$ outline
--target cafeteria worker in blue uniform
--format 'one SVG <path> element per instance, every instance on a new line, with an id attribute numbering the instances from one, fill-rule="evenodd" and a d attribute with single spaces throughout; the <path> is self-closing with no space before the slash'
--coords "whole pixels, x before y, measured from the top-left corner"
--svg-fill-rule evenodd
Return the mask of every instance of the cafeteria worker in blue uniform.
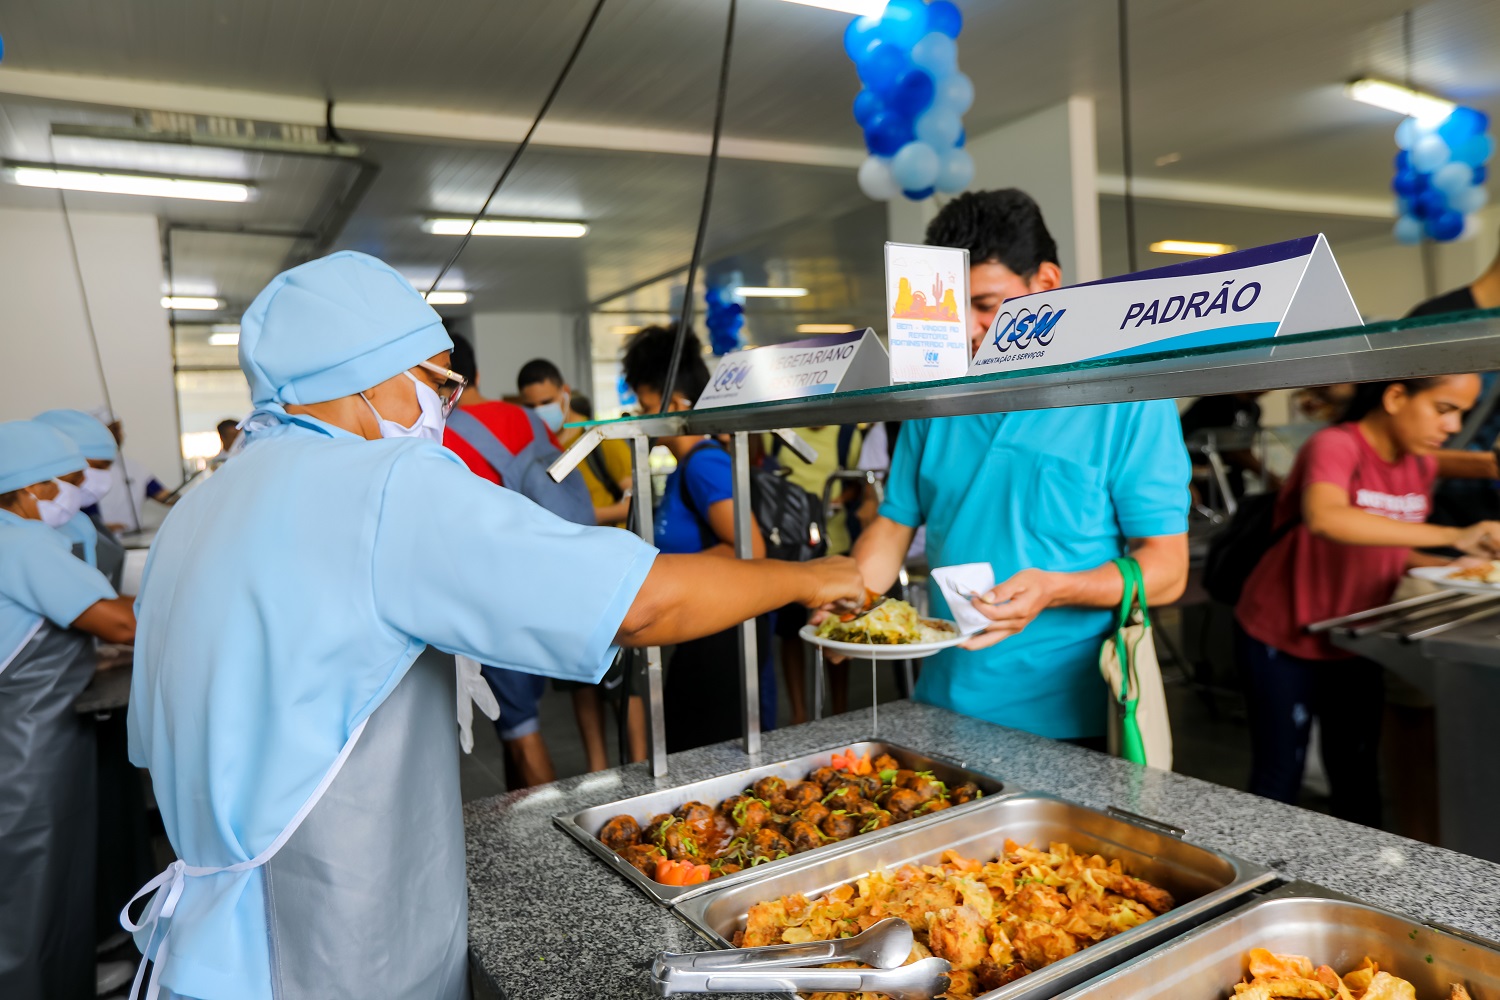
<path id="1" fill-rule="evenodd" d="M 1111 560 L 1129 553 L 1141 563 L 1150 604 L 1169 603 L 1181 595 L 1188 574 L 1187 528 L 1189 465 L 1174 401 L 1162 400 L 911 421 L 901 426 L 878 519 L 862 533 L 853 553 L 873 590 L 891 587 L 917 527 L 927 525 L 927 553 L 933 567 L 988 561 L 999 584 L 987 597 L 1003 606 L 976 605 L 993 623 L 961 649 L 949 649 L 924 662 L 915 698 L 1008 727 L 1103 748 L 1106 725 L 1106 689 L 1098 670 L 1099 651 L 1122 597 L 1123 580 Z M 970 250 L 971 337 L 976 349 L 1005 298 L 1056 288 L 1062 283 L 1056 248 L 1034 200 L 1017 189 L 963 194 L 946 205 L 927 229 L 927 243 Z M 943 594 L 931 587 L 933 614 L 951 618 Z"/>
<path id="2" fill-rule="evenodd" d="M 83 548 L 83 557 L 109 579 L 117 590 L 122 579 L 125 549 L 118 539 L 97 514 L 89 514 L 109 491 L 112 480 L 112 466 L 118 454 L 116 443 L 108 428 L 90 414 L 75 409 L 54 409 L 38 414 L 34 419 L 57 430 L 74 442 L 86 461 L 86 468 L 59 480 L 77 491 L 65 489 L 69 506 L 79 506 L 80 510 L 61 530 Z"/>
<path id="3" fill-rule="evenodd" d="M 73 704 L 95 673 L 94 638 L 127 643 L 135 634 L 135 619 L 127 599 L 120 599 L 104 576 L 72 554 L 69 540 L 42 519 L 63 525 L 57 479 L 80 471 L 86 462 L 73 443 L 53 428 L 32 421 L 0 422 L 0 997 L 76 1000 L 94 995 L 95 749 L 92 723 L 74 713 Z"/>
<path id="4" fill-rule="evenodd" d="M 486 690 L 476 671 L 454 670 L 455 657 L 586 683 L 598 682 L 620 645 L 670 644 L 715 632 L 795 599 L 810 606 L 862 597 L 862 583 L 851 559 L 794 564 L 661 554 L 625 530 L 574 525 L 473 474 L 440 443 L 446 414 L 458 400 L 463 382 L 446 367 L 451 343 L 437 315 L 399 273 L 364 253 L 340 252 L 293 268 L 271 280 L 242 317 L 239 357 L 257 408 L 246 423 L 247 444 L 232 462 L 174 506 L 156 537 L 144 576 L 129 719 L 132 761 L 149 768 L 166 830 L 179 860 L 146 885 L 123 918 L 153 966 L 134 988 L 143 994 L 218 1000 L 454 1000 L 467 996 L 467 896 L 455 715 L 467 715 L 469 692 Z"/>

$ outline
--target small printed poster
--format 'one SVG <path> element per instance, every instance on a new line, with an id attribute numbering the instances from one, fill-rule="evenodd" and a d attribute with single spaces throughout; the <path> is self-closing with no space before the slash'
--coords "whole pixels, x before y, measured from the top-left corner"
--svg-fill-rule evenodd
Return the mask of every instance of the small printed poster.
<path id="1" fill-rule="evenodd" d="M 962 377 L 967 374 L 970 360 L 968 272 L 968 250 L 887 242 L 885 250 L 888 328 L 891 382 L 914 382 Z"/>

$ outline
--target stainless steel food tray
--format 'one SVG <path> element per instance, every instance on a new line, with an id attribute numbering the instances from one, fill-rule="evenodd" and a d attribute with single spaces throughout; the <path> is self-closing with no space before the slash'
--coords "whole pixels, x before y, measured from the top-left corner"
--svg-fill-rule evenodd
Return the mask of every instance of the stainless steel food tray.
<path id="1" fill-rule="evenodd" d="M 1179 903 L 1172 911 L 986 994 L 985 1000 L 1046 1000 L 1241 903 L 1243 895 L 1275 878 L 1273 873 L 1248 862 L 1182 841 L 1172 827 L 1126 813 L 1105 813 L 1042 793 L 1024 793 L 981 802 L 979 808 L 958 816 L 943 815 L 922 829 L 905 830 L 880 842 L 855 847 L 820 861 L 810 860 L 748 885 L 717 887 L 679 903 L 677 913 L 714 942 L 729 946 L 736 930 L 743 928 L 751 905 L 797 892 L 812 899 L 881 867 L 936 863 L 947 848 L 984 861 L 1001 855 L 1007 839 L 1039 846 L 1062 841 L 1083 852 L 1120 860 L 1126 872 L 1170 891 Z"/>
<path id="2" fill-rule="evenodd" d="M 791 759 L 625 799 L 554 817 L 554 822 L 654 900 L 666 906 L 714 887 L 759 880 L 797 863 L 857 845 L 875 842 L 905 831 L 920 828 L 942 818 L 965 813 L 996 795 L 1016 790 L 989 775 L 967 768 L 960 762 L 918 751 L 903 745 L 875 740 L 841 744 Z M 950 786 L 971 780 L 982 790 L 984 798 L 783 859 L 764 863 L 747 870 L 694 886 L 665 886 L 645 876 L 597 839 L 597 833 L 610 818 L 628 813 L 644 824 L 653 815 L 671 812 L 690 800 L 715 805 L 766 776 L 779 776 L 790 782 L 804 778 L 809 772 L 830 762 L 831 754 L 848 748 L 873 758 L 887 752 L 912 769 L 929 772 Z"/>
<path id="3" fill-rule="evenodd" d="M 1105 973 L 1065 994 L 1060 1000 L 1144 1000 L 1155 997 L 1177 1000 L 1233 1000 L 1235 984 L 1248 972 L 1247 951 L 1260 946 L 1275 952 L 1309 956 L 1315 965 L 1327 964 L 1340 974 L 1353 970 L 1368 953 L 1383 970 L 1411 982 L 1421 1000 L 1441 1000 L 1449 996 L 1449 983 L 1464 983 L 1475 1000 L 1500 999 L 1500 945 L 1374 907 L 1308 883 L 1295 882 L 1277 888 L 1260 898 L 1131 963 Z"/>

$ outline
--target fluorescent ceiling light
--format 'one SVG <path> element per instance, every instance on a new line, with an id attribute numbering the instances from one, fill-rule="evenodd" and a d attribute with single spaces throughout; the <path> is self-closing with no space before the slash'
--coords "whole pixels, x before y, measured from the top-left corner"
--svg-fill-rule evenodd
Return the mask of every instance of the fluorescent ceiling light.
<path id="1" fill-rule="evenodd" d="M 632 335 L 645 328 L 639 325 L 615 325 L 608 328 L 610 332 L 620 335 Z"/>
<path id="2" fill-rule="evenodd" d="M 240 335 L 238 328 L 232 332 L 212 332 L 208 338 L 208 345 L 218 347 L 229 347 L 239 345 Z"/>
<path id="3" fill-rule="evenodd" d="M 1453 102 L 1397 84 L 1372 78 L 1363 78 L 1350 83 L 1347 88 L 1348 97 L 1358 101 L 1425 121 L 1440 121 L 1452 112 L 1456 106 Z"/>
<path id="4" fill-rule="evenodd" d="M 427 220 L 425 229 L 434 235 L 461 236 L 468 234 L 472 223 L 474 236 L 542 237 L 547 238 L 580 238 L 588 233 L 588 226 L 583 223 L 569 221 L 506 219 L 483 219 L 474 224 L 471 219 L 451 218 L 435 218 Z"/>
<path id="5" fill-rule="evenodd" d="M 810 334 L 835 334 L 853 332 L 860 328 L 850 324 L 831 324 L 806 323 L 797 325 L 796 332 Z"/>
<path id="6" fill-rule="evenodd" d="M 426 292 L 425 298 L 428 303 L 435 306 L 444 305 L 463 305 L 469 301 L 468 293 L 463 291 L 439 291 Z"/>
<path id="7" fill-rule="evenodd" d="M 1151 252 L 1195 256 L 1213 256 L 1235 251 L 1237 247 L 1231 244 L 1177 240 L 1162 240 L 1151 244 L 1149 248 Z"/>
<path id="8" fill-rule="evenodd" d="M 794 298 L 807 296 L 809 292 L 808 288 L 798 287 L 771 287 L 741 286 L 736 289 L 736 294 L 749 298 Z"/>
<path id="9" fill-rule="evenodd" d="M 101 172 L 82 169 L 6 165 L 11 181 L 21 186 L 105 193 L 227 202 L 245 202 L 249 200 L 252 188 L 248 183 L 177 177 Z"/>
<path id="10" fill-rule="evenodd" d="M 190 296 L 162 296 L 160 305 L 165 309 L 195 311 L 215 311 L 223 308 L 224 303 L 218 298 Z"/>
<path id="11" fill-rule="evenodd" d="M 864 15 L 879 19 L 882 15 L 887 4 L 887 0 L 787 0 L 791 2 L 826 9 L 838 12 L 856 15 Z"/>

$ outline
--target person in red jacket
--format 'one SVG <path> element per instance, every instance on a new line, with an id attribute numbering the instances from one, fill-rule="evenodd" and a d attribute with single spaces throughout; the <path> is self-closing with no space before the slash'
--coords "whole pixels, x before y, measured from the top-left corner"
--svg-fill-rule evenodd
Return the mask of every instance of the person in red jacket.
<path id="1" fill-rule="evenodd" d="M 1377 756 L 1384 695 L 1382 668 L 1305 631 L 1308 625 L 1385 604 L 1408 567 L 1449 561 L 1413 550 L 1445 547 L 1488 558 L 1500 555 L 1500 522 L 1481 522 L 1462 529 L 1427 523 L 1439 463 L 1435 455 L 1460 427 L 1464 413 L 1475 405 L 1481 383 L 1473 373 L 1358 385 L 1341 422 L 1316 433 L 1302 448 L 1276 500 L 1274 541 L 1249 577 L 1235 610 L 1237 658 L 1248 686 L 1253 758 L 1250 791 L 1294 804 L 1300 788 L 1312 718 L 1321 721 L 1321 750 L 1330 782 L 1335 816 L 1379 827 L 1381 803 Z"/>

